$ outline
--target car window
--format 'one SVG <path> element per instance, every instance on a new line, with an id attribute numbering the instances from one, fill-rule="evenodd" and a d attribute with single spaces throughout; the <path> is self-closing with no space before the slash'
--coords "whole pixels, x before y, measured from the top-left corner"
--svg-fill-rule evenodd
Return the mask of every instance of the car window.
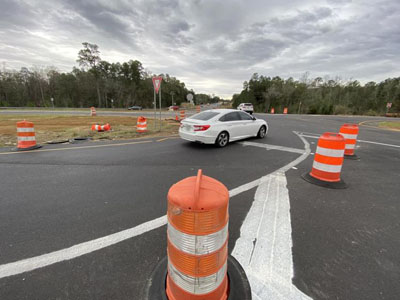
<path id="1" fill-rule="evenodd" d="M 241 121 L 241 118 L 238 112 L 230 112 L 232 113 L 228 113 L 220 118 L 219 121 L 225 122 L 232 121 Z"/>
<path id="2" fill-rule="evenodd" d="M 252 106 L 252 104 L 250 103 L 245 103 L 246 106 Z"/>
<path id="3" fill-rule="evenodd" d="M 239 114 L 241 118 L 241 120 L 252 120 L 252 117 L 248 114 L 244 112 L 239 112 Z"/>
<path id="4" fill-rule="evenodd" d="M 194 115 L 188 118 L 188 119 L 203 120 L 209 120 L 215 116 L 219 114 L 220 113 L 207 111 L 206 112 L 202 112 Z"/>

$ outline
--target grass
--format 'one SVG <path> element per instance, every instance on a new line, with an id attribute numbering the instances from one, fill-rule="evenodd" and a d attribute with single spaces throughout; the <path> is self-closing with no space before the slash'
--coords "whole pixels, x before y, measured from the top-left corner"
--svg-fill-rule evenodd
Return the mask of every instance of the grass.
<path id="1" fill-rule="evenodd" d="M 90 137 L 94 140 L 107 139 L 131 139 L 141 137 L 162 136 L 174 134 L 178 133 L 179 123 L 163 119 L 161 132 L 159 129 L 159 120 L 156 121 L 156 129 L 154 129 L 154 121 L 151 119 L 147 119 L 147 133 L 137 133 L 136 130 L 137 117 L 101 116 L 92 117 L 88 116 L 71 116 L 23 115 L 0 115 L 0 147 L 9 146 L 15 146 L 17 142 L 16 131 L 16 122 L 26 120 L 34 123 L 37 143 L 42 144 L 51 141 L 59 141 L 79 137 Z M 91 125 L 96 124 L 103 125 L 107 123 L 111 125 L 112 131 L 102 132 L 91 131 Z"/>
<path id="2" fill-rule="evenodd" d="M 381 122 L 379 123 L 379 127 L 394 129 L 400 130 L 400 121 L 393 121 L 391 122 Z"/>

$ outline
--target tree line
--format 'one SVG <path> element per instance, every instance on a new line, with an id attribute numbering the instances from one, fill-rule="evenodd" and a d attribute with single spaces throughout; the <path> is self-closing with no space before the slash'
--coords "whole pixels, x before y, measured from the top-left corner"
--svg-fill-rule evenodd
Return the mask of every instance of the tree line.
<path id="1" fill-rule="evenodd" d="M 357 80 L 343 81 L 339 78 L 331 79 L 318 77 L 314 79 L 308 79 L 308 73 L 304 74 L 300 80 L 294 80 L 293 78 L 283 79 L 279 77 L 271 77 L 255 74 L 249 80 L 243 83 L 243 89 L 240 94 L 234 94 L 232 107 L 235 107 L 241 103 L 249 102 L 253 104 L 256 111 L 261 112 L 269 112 L 272 107 L 277 112 L 282 112 L 284 107 L 288 108 L 289 113 L 326 114 L 348 114 L 379 115 L 384 114 L 387 110 L 386 106 L 388 102 L 393 104 L 389 112 L 400 112 L 400 77 L 387 79 L 379 83 L 371 82 L 362 85 Z"/>
<path id="2" fill-rule="evenodd" d="M 80 68 L 74 67 L 71 72 L 60 72 L 53 68 L 23 68 L 19 71 L 0 71 L 0 106 L 7 107 L 52 107 L 53 103 L 57 107 L 105 107 L 126 108 L 133 105 L 139 105 L 143 107 L 153 107 L 153 86 L 152 79 L 154 75 L 145 69 L 140 61 L 136 60 L 120 63 L 111 63 L 101 59 L 99 50 L 97 45 L 84 42 L 77 59 Z M 163 78 L 162 87 L 162 106 L 167 107 L 174 103 L 178 105 L 186 101 L 187 94 L 192 93 L 196 96 L 194 91 L 186 88 L 185 83 L 167 74 L 160 74 Z M 219 100 L 207 95 L 199 94 L 199 99 L 210 102 Z"/>

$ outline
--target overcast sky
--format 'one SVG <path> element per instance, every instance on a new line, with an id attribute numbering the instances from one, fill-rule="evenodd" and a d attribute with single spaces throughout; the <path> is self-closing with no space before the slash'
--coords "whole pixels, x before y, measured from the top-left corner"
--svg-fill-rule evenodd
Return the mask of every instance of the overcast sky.
<path id="1" fill-rule="evenodd" d="M 99 45 L 102 59 L 112 62 L 123 62 L 132 59 L 141 61 L 144 67 L 154 73 L 167 73 L 185 82 L 188 88 L 192 88 L 198 93 L 214 94 L 228 98 L 241 91 L 243 82 L 256 72 L 263 75 L 299 78 L 308 71 L 310 77 L 339 76 L 345 80 L 356 79 L 364 83 L 372 80 L 381 81 L 387 78 L 400 76 L 400 0 L 385 0 L 381 1 L 363 0 L 358 1 L 336 0 L 317 1 L 299 0 L 218 1 L 214 0 L 169 0 L 159 1 L 151 0 L 135 1 L 121 0 L 66 1 L 58 0 L 46 1 L 42 0 L 34 1 L 0 0 L 0 62 L 5 62 L 6 69 L 18 69 L 23 66 L 54 66 L 61 71 L 71 71 L 76 64 L 77 53 L 85 41 Z"/>

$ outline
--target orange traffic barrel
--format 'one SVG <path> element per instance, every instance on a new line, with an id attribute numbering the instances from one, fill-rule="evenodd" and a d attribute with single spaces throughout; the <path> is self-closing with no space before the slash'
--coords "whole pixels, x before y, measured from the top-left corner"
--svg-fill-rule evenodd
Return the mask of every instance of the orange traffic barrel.
<path id="1" fill-rule="evenodd" d="M 100 132 L 107 131 L 111 130 L 111 127 L 108 123 L 104 125 L 92 125 L 92 131 L 96 131 Z"/>
<path id="2" fill-rule="evenodd" d="M 96 116 L 96 111 L 95 107 L 91 107 L 91 116 Z"/>
<path id="3" fill-rule="evenodd" d="M 357 140 L 357 138 L 359 130 L 359 126 L 356 124 L 344 124 L 340 129 L 340 133 L 345 139 L 345 144 L 346 142 L 344 156 L 346 158 L 354 159 L 358 159 L 357 155 L 355 155 L 355 148 Z"/>
<path id="4" fill-rule="evenodd" d="M 283 111 L 283 114 L 287 114 L 288 112 L 288 108 L 285 107 Z"/>
<path id="5" fill-rule="evenodd" d="M 340 177 L 344 158 L 345 144 L 345 140 L 343 136 L 337 133 L 330 133 L 328 132 L 321 135 L 318 141 L 311 172 L 307 173 L 302 176 L 306 181 L 325 187 L 334 188 L 346 188 L 347 186 Z"/>
<path id="6" fill-rule="evenodd" d="M 36 143 L 34 124 L 30 122 L 24 120 L 16 123 L 17 127 L 17 143 L 18 141 L 17 148 L 14 150 L 20 151 L 24 151 L 37 149 L 41 147 L 41 146 Z"/>
<path id="7" fill-rule="evenodd" d="M 210 177 L 202 175 L 202 170 L 199 170 L 197 176 L 188 177 L 173 185 L 168 192 L 167 225 L 167 258 L 160 261 L 149 281 L 146 288 L 146 299 L 193 300 L 251 300 L 251 290 L 244 270 L 234 258 L 228 255 L 229 193 L 226 187 L 220 182 Z"/>
<path id="8" fill-rule="evenodd" d="M 143 133 L 147 132 L 147 119 L 144 117 L 140 116 L 139 118 L 138 116 L 137 123 L 137 132 L 139 133 Z"/>
<path id="9" fill-rule="evenodd" d="M 269 113 L 274 114 L 275 111 L 274 108 L 271 108 L 271 112 Z"/>
<path id="10" fill-rule="evenodd" d="M 186 119 L 185 118 L 185 110 L 181 110 L 180 113 L 180 120 Z"/>
<path id="11" fill-rule="evenodd" d="M 201 110 L 201 106 L 199 105 L 197 106 L 196 107 L 196 111 L 198 114 Z"/>

